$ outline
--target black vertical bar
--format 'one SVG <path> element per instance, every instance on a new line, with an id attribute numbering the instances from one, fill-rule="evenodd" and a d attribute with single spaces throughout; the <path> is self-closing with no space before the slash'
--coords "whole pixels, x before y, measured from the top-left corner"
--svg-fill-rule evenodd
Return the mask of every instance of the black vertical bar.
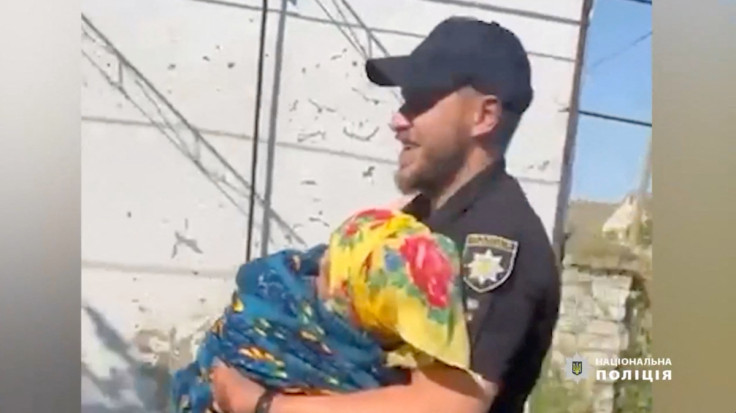
<path id="1" fill-rule="evenodd" d="M 247 230 L 246 261 L 250 261 L 252 252 L 252 242 L 255 208 L 258 150 L 261 108 L 263 81 L 265 44 L 268 4 L 268 0 L 263 0 L 262 4 L 258 64 L 255 106 L 253 138 L 251 164 L 251 174 L 250 178 L 251 184 L 251 191 L 249 199 L 249 210 Z"/>
<path id="2" fill-rule="evenodd" d="M 564 257 L 560 256 L 563 250 L 562 245 L 565 241 L 565 223 L 567 207 L 572 185 L 572 165 L 574 158 L 575 143 L 577 132 L 582 77 L 587 37 L 590 23 L 590 16 L 594 0 L 584 0 L 583 4 L 573 80 L 573 86 L 571 94 L 567 132 L 567 136 L 563 150 L 562 171 L 562 178 L 557 200 L 557 204 L 552 237 L 552 244 L 561 264 Z"/>
<path id="3" fill-rule="evenodd" d="M 267 152 L 265 176 L 265 182 L 263 196 L 263 213 L 261 235 L 261 256 L 266 256 L 268 253 L 268 243 L 271 237 L 271 218 L 273 210 L 271 205 L 273 192 L 273 175 L 275 164 L 275 153 L 277 136 L 279 102 L 284 55 L 285 29 L 287 14 L 288 0 L 281 0 L 279 19 L 276 31 L 275 50 L 273 62 L 273 83 L 271 97 L 270 117 L 268 131 Z"/>

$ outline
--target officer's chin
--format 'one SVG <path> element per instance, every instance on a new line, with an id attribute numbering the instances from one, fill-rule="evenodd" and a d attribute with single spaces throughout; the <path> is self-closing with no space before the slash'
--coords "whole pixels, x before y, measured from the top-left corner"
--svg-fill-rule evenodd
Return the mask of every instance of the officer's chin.
<path id="1" fill-rule="evenodd" d="M 394 175 L 394 181 L 397 188 L 403 195 L 410 195 L 414 194 L 419 191 L 416 186 L 416 180 L 414 176 L 409 169 L 410 165 L 397 171 Z"/>

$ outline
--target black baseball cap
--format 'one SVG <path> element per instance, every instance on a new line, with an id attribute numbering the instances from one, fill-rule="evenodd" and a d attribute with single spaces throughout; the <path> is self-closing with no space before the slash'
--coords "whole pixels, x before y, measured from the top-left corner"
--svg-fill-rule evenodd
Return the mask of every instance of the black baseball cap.
<path id="1" fill-rule="evenodd" d="M 433 90 L 450 92 L 465 86 L 471 86 L 481 92 L 496 96 L 501 102 L 505 110 L 521 114 L 527 109 L 531 102 L 533 95 L 531 84 L 531 69 L 526 51 L 518 38 L 509 30 L 495 22 L 489 23 L 466 17 L 451 17 L 438 24 L 430 33 L 409 55 L 372 59 L 366 61 L 366 73 L 371 82 L 380 86 L 393 86 L 411 90 Z"/>

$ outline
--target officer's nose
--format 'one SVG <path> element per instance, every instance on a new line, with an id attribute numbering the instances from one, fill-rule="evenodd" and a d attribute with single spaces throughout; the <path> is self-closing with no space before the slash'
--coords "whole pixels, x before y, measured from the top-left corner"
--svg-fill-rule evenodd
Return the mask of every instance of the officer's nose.
<path id="1" fill-rule="evenodd" d="M 393 132 L 400 132 L 405 130 L 411 127 L 411 123 L 409 119 L 405 115 L 398 110 L 392 117 L 389 126 Z"/>

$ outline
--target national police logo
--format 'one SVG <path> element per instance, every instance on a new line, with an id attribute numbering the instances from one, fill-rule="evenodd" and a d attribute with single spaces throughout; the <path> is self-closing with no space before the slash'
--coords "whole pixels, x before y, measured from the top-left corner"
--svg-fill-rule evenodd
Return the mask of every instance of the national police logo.
<path id="1" fill-rule="evenodd" d="M 518 249 L 518 242 L 507 239 L 499 236 L 483 234 L 469 234 L 466 238 L 463 253 L 463 277 L 466 284 L 479 293 L 483 293 L 493 290 L 506 281 L 512 272 Z"/>
<path id="2" fill-rule="evenodd" d="M 566 358 L 565 369 L 565 374 L 566 378 L 573 380 L 578 382 L 588 377 L 589 372 L 589 368 L 587 363 L 585 359 L 578 354 L 576 354 L 572 357 Z"/>

